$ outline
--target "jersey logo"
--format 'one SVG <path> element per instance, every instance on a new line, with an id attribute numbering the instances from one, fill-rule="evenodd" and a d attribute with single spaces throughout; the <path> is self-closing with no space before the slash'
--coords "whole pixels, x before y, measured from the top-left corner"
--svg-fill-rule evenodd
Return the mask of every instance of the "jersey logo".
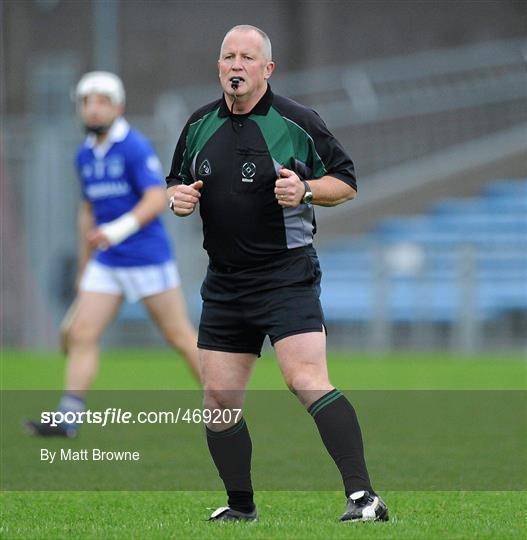
<path id="1" fill-rule="evenodd" d="M 86 179 L 92 176 L 93 172 L 93 168 L 91 165 L 87 164 L 85 164 L 82 168 L 81 173 L 82 177 Z"/>
<path id="2" fill-rule="evenodd" d="M 146 162 L 146 166 L 150 171 L 154 173 L 161 174 L 162 172 L 162 166 L 160 161 L 156 155 L 151 155 L 147 158 Z"/>
<path id="3" fill-rule="evenodd" d="M 104 182 L 89 183 L 85 189 L 85 193 L 90 201 L 95 201 L 101 199 L 126 196 L 131 192 L 131 187 L 127 182 L 121 181 L 108 181 Z"/>
<path id="4" fill-rule="evenodd" d="M 251 183 L 253 182 L 256 171 L 256 165 L 251 162 L 247 162 L 242 165 L 242 182 L 247 182 Z"/>
<path id="5" fill-rule="evenodd" d="M 120 156 L 113 156 L 107 160 L 107 174 L 112 178 L 118 178 L 122 176 L 124 172 L 124 159 Z"/>
<path id="6" fill-rule="evenodd" d="M 198 175 L 201 176 L 208 176 L 210 175 L 212 171 L 211 166 L 207 158 L 201 164 L 198 171 Z"/>

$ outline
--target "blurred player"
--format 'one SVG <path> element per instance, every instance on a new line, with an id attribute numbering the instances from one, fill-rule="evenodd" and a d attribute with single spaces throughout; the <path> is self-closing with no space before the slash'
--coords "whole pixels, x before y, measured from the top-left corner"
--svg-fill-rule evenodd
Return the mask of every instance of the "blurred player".
<path id="1" fill-rule="evenodd" d="M 124 117 L 125 92 L 121 81 L 116 75 L 106 72 L 91 72 L 84 75 L 77 85 L 75 97 L 78 111 L 88 135 L 78 151 L 76 161 L 83 196 L 78 217 L 80 247 L 76 297 L 62 325 L 63 346 L 67 356 L 64 393 L 58 408 L 62 412 L 84 410 L 86 394 L 97 374 L 99 361 L 99 338 L 118 313 L 124 296 L 130 302 L 142 301 L 168 343 L 182 353 L 195 377 L 199 380 L 199 370 L 195 331 L 188 319 L 176 264 L 172 257 L 168 236 L 159 216 L 166 208 L 166 197 L 160 162 L 149 142 L 142 134 L 130 126 Z M 74 424 L 64 424 L 54 427 L 30 421 L 26 424 L 34 434 L 44 436 L 75 436 L 78 426 Z"/>

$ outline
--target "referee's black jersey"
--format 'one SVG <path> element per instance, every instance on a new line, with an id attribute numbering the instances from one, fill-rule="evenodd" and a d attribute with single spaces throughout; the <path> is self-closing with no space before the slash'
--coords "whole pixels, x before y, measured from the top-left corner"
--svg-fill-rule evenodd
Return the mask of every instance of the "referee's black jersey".
<path id="1" fill-rule="evenodd" d="M 315 227 L 313 206 L 302 204 L 295 208 L 282 208 L 275 199 L 274 188 L 281 167 L 293 170 L 302 179 L 315 179 L 329 174 L 357 189 L 353 162 L 316 112 L 286 98 L 273 94 L 270 88 L 249 114 L 232 116 L 223 97 L 197 110 L 189 119 L 178 141 L 167 182 L 169 187 L 181 183 L 190 184 L 200 179 L 204 182 L 199 203 L 204 235 L 204 246 L 213 264 L 219 267 L 234 268 L 254 267 L 288 250 L 312 244 Z"/>

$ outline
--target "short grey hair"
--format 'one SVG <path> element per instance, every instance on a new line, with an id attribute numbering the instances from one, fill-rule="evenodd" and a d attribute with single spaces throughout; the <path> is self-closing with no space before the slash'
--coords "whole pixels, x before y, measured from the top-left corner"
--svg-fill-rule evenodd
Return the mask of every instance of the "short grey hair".
<path id="1" fill-rule="evenodd" d="M 257 27 L 250 25 L 245 24 L 243 25 L 237 25 L 231 28 L 226 34 L 221 45 L 220 54 L 223 49 L 224 42 L 227 36 L 234 31 L 254 31 L 259 34 L 262 39 L 263 47 L 262 46 L 263 52 L 265 57 L 268 62 L 272 61 L 272 47 L 271 42 L 268 36 L 264 31 Z"/>

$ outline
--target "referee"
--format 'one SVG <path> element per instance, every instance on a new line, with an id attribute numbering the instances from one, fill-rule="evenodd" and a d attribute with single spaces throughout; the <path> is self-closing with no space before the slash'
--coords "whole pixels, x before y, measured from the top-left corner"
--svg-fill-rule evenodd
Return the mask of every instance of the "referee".
<path id="1" fill-rule="evenodd" d="M 388 509 L 372 488 L 365 463 L 361 432 L 353 406 L 329 381 L 326 360 L 326 339 L 323 315 L 319 299 L 321 273 L 317 256 L 312 244 L 316 229 L 313 205 L 334 206 L 356 197 L 356 185 L 353 162 L 316 113 L 289 99 L 273 94 L 268 82 L 274 70 L 269 37 L 261 30 L 246 24 L 230 29 L 222 42 L 218 65 L 223 97 L 197 110 L 189 119 L 179 139 L 167 180 L 171 208 L 177 216 L 190 216 L 198 203 L 203 224 L 204 246 L 209 256 L 209 264 L 201 292 L 203 303 L 198 339 L 205 409 L 242 408 L 247 384 L 266 335 L 270 338 L 286 383 L 313 417 L 325 446 L 341 472 L 348 505 L 341 521 L 388 520 Z M 252 446 L 247 424 L 243 418 L 236 423 L 208 425 L 206 431 L 209 450 L 227 491 L 229 506 L 216 509 L 210 519 L 216 521 L 256 520 L 258 516 L 254 502 L 250 471 Z"/>

